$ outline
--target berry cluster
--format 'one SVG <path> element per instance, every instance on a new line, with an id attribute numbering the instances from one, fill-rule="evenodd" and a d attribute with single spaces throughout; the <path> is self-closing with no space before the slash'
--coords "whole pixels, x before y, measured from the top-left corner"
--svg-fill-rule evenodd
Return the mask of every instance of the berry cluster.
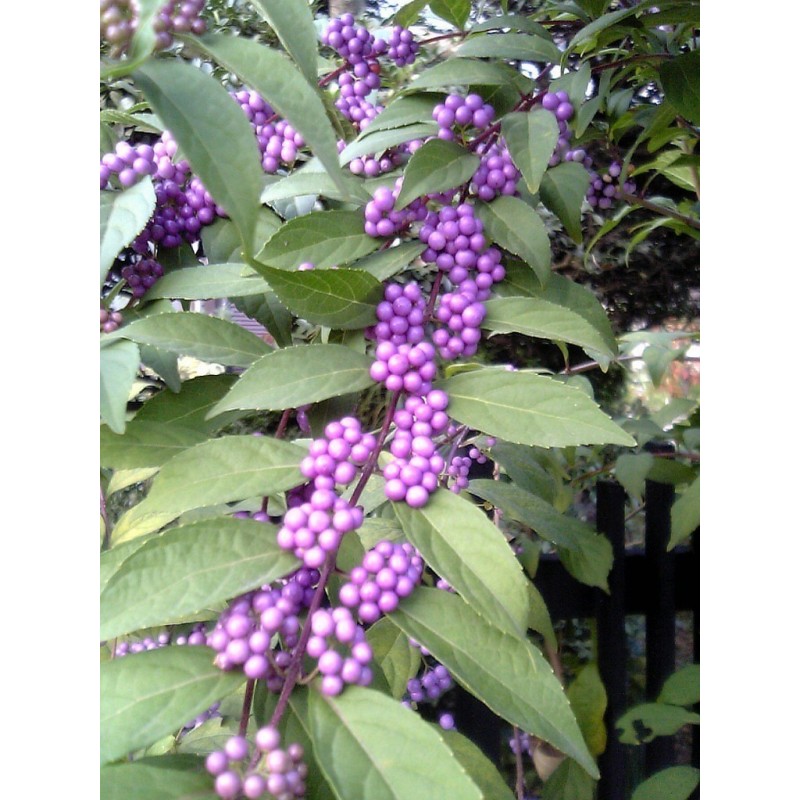
<path id="1" fill-rule="evenodd" d="M 179 635 L 173 640 L 171 634 L 167 632 L 162 632 L 155 637 L 147 636 L 139 640 L 121 641 L 116 644 L 114 651 L 114 657 L 120 657 L 125 655 L 164 647 L 170 645 L 207 645 L 207 638 L 204 623 L 197 623 L 188 635 Z"/>
<path id="2" fill-rule="evenodd" d="M 277 119 L 273 109 L 258 93 L 244 89 L 237 92 L 233 95 L 249 120 L 257 139 L 262 158 L 262 167 L 267 174 L 274 174 L 282 167 L 292 167 L 296 162 L 299 150 L 305 146 L 305 139 L 285 120 Z"/>
<path id="3" fill-rule="evenodd" d="M 625 180 L 620 184 L 620 177 L 622 173 L 622 166 L 617 162 L 613 162 L 604 174 L 600 174 L 590 169 L 590 184 L 585 198 L 591 207 L 605 210 L 611 208 L 615 200 L 620 199 L 623 192 L 630 194 L 636 191 L 636 184 L 631 180 Z"/>
<path id="4" fill-rule="evenodd" d="M 337 495 L 334 487 L 349 485 L 355 478 L 359 468 L 365 465 L 376 446 L 375 436 L 361 431 L 360 421 L 350 416 L 326 425 L 324 437 L 314 440 L 309 447 L 309 453 L 301 462 L 300 471 L 310 482 L 302 489 L 301 502 L 287 503 L 288 507 L 277 535 L 277 542 L 281 548 L 292 552 L 309 568 L 316 569 L 321 567 L 329 554 L 337 550 L 344 534 L 359 527 L 363 520 L 363 511 Z"/>
<path id="5" fill-rule="evenodd" d="M 460 456 L 457 455 L 452 458 L 447 469 L 447 474 L 454 479 L 450 486 L 450 490 L 457 494 L 467 487 L 469 482 L 469 474 L 473 463 L 483 464 L 487 462 L 487 457 L 476 447 L 469 448 L 468 455 Z"/>
<path id="6" fill-rule="evenodd" d="M 542 107 L 554 114 L 559 126 L 559 135 L 556 146 L 549 162 L 549 166 L 554 166 L 564 160 L 569 148 L 569 143 L 572 135 L 567 124 L 574 114 L 574 108 L 571 103 L 567 92 L 563 90 L 555 92 L 546 92 L 542 98 Z"/>
<path id="7" fill-rule="evenodd" d="M 122 188 L 128 188 L 145 175 L 155 175 L 158 169 L 154 148 L 147 144 L 139 144 L 135 146 L 125 141 L 121 141 L 116 144 L 114 152 L 102 155 L 100 167 L 100 179 L 101 189 L 108 188 L 111 176 L 115 174 Z"/>
<path id="8" fill-rule="evenodd" d="M 167 0 L 156 13 L 152 23 L 156 35 L 155 50 L 163 50 L 168 48 L 174 43 L 174 33 L 191 33 L 201 36 L 206 30 L 206 23 L 200 16 L 205 4 L 205 0 Z M 128 49 L 139 22 L 139 4 L 134 0 L 100 0 L 100 37 L 110 45 L 109 54 L 115 58 L 120 57 Z"/>
<path id="9" fill-rule="evenodd" d="M 398 502 L 403 501 L 413 508 L 423 507 L 438 486 L 438 477 L 445 469 L 445 461 L 437 451 L 433 439 L 446 430 L 450 422 L 445 410 L 450 402 L 447 393 L 435 388 L 424 395 L 410 395 L 405 398 L 404 406 L 395 410 L 392 421 L 396 429 L 389 447 L 393 459 L 382 469 L 385 482 L 384 492 L 388 499 Z"/>
<path id="10" fill-rule="evenodd" d="M 457 94 L 449 94 L 443 102 L 436 105 L 433 110 L 433 118 L 439 128 L 437 138 L 448 140 L 465 139 L 465 135 L 468 128 L 482 130 L 489 126 L 494 118 L 495 112 L 493 106 L 484 102 L 480 95 L 472 93 L 464 97 Z"/>
<path id="11" fill-rule="evenodd" d="M 409 679 L 407 686 L 407 695 L 409 700 L 414 703 L 434 702 L 439 699 L 442 695 L 453 687 L 452 677 L 448 669 L 443 664 L 437 664 L 432 667 L 425 666 L 422 676 Z"/>
<path id="12" fill-rule="evenodd" d="M 390 391 L 402 391 L 414 395 L 423 395 L 431 390 L 433 380 L 436 374 L 435 349 L 427 340 L 413 345 L 408 343 L 397 345 L 390 341 L 382 341 L 375 347 L 375 359 L 370 368 L 370 375 L 373 380 L 384 385 Z"/>
<path id="13" fill-rule="evenodd" d="M 474 215 L 474 207 L 468 203 L 462 203 L 456 206 L 446 206 L 437 212 L 429 212 L 419 232 L 419 239 L 427 245 L 421 256 L 422 260 L 436 265 L 439 270 L 447 274 L 452 285 L 459 286 L 469 279 L 471 270 L 475 272 L 475 281 L 478 292 L 478 301 L 488 299 L 492 285 L 505 277 L 505 269 L 499 264 L 501 255 L 498 249 L 488 246 L 483 233 L 483 225 L 480 219 Z"/>
<path id="14" fill-rule="evenodd" d="M 159 10 L 153 22 L 153 27 L 156 33 L 156 50 L 166 49 L 172 45 L 175 33 L 190 33 L 199 36 L 206 32 L 206 22 L 200 16 L 205 4 L 205 0 L 166 0 Z"/>
<path id="15" fill-rule="evenodd" d="M 141 258 L 123 266 L 121 273 L 122 277 L 128 284 L 134 298 L 141 298 L 147 291 L 164 273 L 163 267 L 154 258 Z"/>
<path id="16" fill-rule="evenodd" d="M 376 309 L 377 324 L 367 330 L 367 336 L 381 342 L 389 342 L 395 345 L 416 344 L 424 340 L 424 319 L 426 303 L 425 298 L 418 283 L 412 281 L 404 285 L 389 282 L 384 289 L 384 300 L 379 303 Z"/>
<path id="17" fill-rule="evenodd" d="M 298 743 L 291 743 L 285 749 L 281 747 L 281 735 L 274 726 L 265 726 L 256 731 L 254 739 L 255 747 L 253 754 L 249 742 L 244 736 L 236 735 L 229 738 L 225 743 L 222 750 L 215 750 L 208 754 L 205 761 L 206 770 L 215 778 L 214 788 L 217 796 L 225 800 L 243 797 L 254 800 L 267 793 L 276 800 L 292 800 L 304 797 L 306 793 L 307 766 L 304 762 L 304 748 Z"/>
<path id="18" fill-rule="evenodd" d="M 376 38 L 367 28 L 357 25 L 352 14 L 348 13 L 330 20 L 322 35 L 322 42 L 336 51 L 349 67 L 338 76 L 339 95 L 335 104 L 344 117 L 354 123 L 359 131 L 363 131 L 381 110 L 382 106 L 373 104 L 366 98 L 381 87 L 379 56 L 386 55 L 399 66 L 410 64 L 415 60 L 418 47 L 410 31 L 398 26 L 393 27 L 389 40 Z"/>
<path id="19" fill-rule="evenodd" d="M 373 237 L 387 237 L 395 235 L 412 222 L 424 220 L 427 215 L 427 210 L 422 199 L 418 197 L 403 209 L 395 209 L 396 200 L 402 188 L 402 178 L 396 181 L 393 190 L 386 186 L 379 186 L 374 192 L 371 200 L 367 202 L 364 214 L 365 218 L 364 229 L 366 234 Z"/>
<path id="20" fill-rule="evenodd" d="M 157 206 L 149 222 L 131 245 L 140 255 L 149 255 L 152 246 L 177 247 L 183 242 L 192 243 L 198 241 L 201 228 L 212 223 L 218 216 L 224 216 L 224 211 L 216 204 L 199 179 L 192 175 L 188 161 L 176 158 L 178 148 L 176 140 L 166 130 L 154 145 L 132 145 L 127 142 L 118 142 L 113 153 L 106 154 L 101 158 L 100 171 L 101 189 L 111 189 L 111 179 L 115 174 L 122 188 L 130 186 L 146 174 L 152 176 Z"/>
<path id="21" fill-rule="evenodd" d="M 409 543 L 395 543 L 383 540 L 366 553 L 361 564 L 350 571 L 347 582 L 342 585 L 339 591 L 339 600 L 345 607 L 357 609 L 357 616 L 366 623 L 374 623 L 384 614 L 394 611 L 402 598 L 409 596 L 421 580 L 424 565 L 420 553 Z"/>
<path id="22" fill-rule="evenodd" d="M 310 604 L 314 587 L 320 578 L 316 570 L 300 569 L 277 586 L 267 585 L 233 599 L 220 617 L 214 629 L 208 636 L 208 645 L 218 652 L 214 663 L 225 672 L 240 666 L 248 679 L 264 679 L 270 691 L 279 691 L 282 685 L 280 670 L 288 666 L 292 649 L 297 644 L 301 627 L 299 616 Z M 272 643 L 275 636 L 280 636 L 283 649 L 274 653 Z"/>
<path id="23" fill-rule="evenodd" d="M 134 0 L 100 0 L 100 38 L 110 45 L 109 53 L 112 57 L 116 58 L 123 54 L 128 47 L 138 24 L 138 3 Z"/>
<path id="24" fill-rule="evenodd" d="M 414 39 L 413 34 L 407 29 L 396 24 L 392 29 L 388 42 L 387 56 L 399 67 L 406 66 L 414 63 L 419 49 L 419 45 Z"/>
<path id="25" fill-rule="evenodd" d="M 481 156 L 480 164 L 470 183 L 470 192 L 485 202 L 489 202 L 499 195 L 511 196 L 515 194 L 521 174 L 513 162 L 504 140 L 502 138 L 486 146 L 480 143 L 475 152 Z"/>
<path id="26" fill-rule="evenodd" d="M 111 333 L 119 328 L 123 320 L 122 314 L 118 311 L 110 311 L 102 307 L 100 309 L 100 331 L 103 333 Z"/>
<path id="27" fill-rule="evenodd" d="M 342 692 L 346 684 L 366 686 L 370 684 L 372 679 L 372 671 L 368 665 L 372 660 L 372 650 L 366 639 L 364 630 L 355 620 L 349 608 L 339 607 L 331 609 L 325 608 L 316 610 L 310 619 L 311 631 L 307 646 L 306 654 L 317 661 L 317 667 L 321 675 L 321 691 L 328 696 L 335 696 Z"/>

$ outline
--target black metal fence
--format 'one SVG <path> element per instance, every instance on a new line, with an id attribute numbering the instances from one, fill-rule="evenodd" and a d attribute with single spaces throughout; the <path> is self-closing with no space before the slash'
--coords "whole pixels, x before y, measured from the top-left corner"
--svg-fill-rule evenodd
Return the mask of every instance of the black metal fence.
<path id="1" fill-rule="evenodd" d="M 699 664 L 699 528 L 688 543 L 667 551 L 670 534 L 670 510 L 676 494 L 672 485 L 645 481 L 645 531 L 643 547 L 625 548 L 625 491 L 614 481 L 600 481 L 597 487 L 596 529 L 609 537 L 615 558 L 608 580 L 610 593 L 581 584 L 568 573 L 556 556 L 541 556 L 535 582 L 546 603 L 553 621 L 579 618 L 596 620 L 597 664 L 608 698 L 605 720 L 608 736 L 606 749 L 599 759 L 600 778 L 596 800 L 628 800 L 634 783 L 676 763 L 676 736 L 659 736 L 644 746 L 644 764 L 638 757 L 642 749 L 620 742 L 614 725 L 628 708 L 628 642 L 625 617 L 643 614 L 645 622 L 645 701 L 654 701 L 676 666 L 676 612 L 692 612 L 693 662 Z M 457 719 L 463 733 L 471 737 L 496 764 L 501 757 L 503 733 L 508 727 L 466 692 L 459 692 L 456 702 Z M 693 725 L 691 763 L 699 768 L 699 727 Z"/>

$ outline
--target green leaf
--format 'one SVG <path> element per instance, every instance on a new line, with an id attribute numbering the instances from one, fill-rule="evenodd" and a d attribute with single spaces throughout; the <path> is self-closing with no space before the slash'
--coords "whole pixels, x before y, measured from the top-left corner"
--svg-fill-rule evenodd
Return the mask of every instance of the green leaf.
<path id="1" fill-rule="evenodd" d="M 318 765 L 315 755 L 314 743 L 311 738 L 311 730 L 309 722 L 308 705 L 309 688 L 304 686 L 298 686 L 290 693 L 287 711 L 283 718 L 281 730 L 284 742 L 298 742 L 304 747 L 305 761 L 308 768 L 308 775 L 305 781 L 306 787 L 306 797 L 316 800 L 337 800 L 332 788 L 323 775 Z"/>
<path id="2" fill-rule="evenodd" d="M 217 218 L 212 225 L 203 227 L 200 234 L 204 252 L 208 259 L 209 265 L 233 263 L 244 263 L 243 244 L 235 225 L 229 219 Z M 266 241 L 283 223 L 282 219 L 269 209 L 263 206 L 259 210 L 256 222 L 255 239 L 256 245 L 252 252 L 258 252 Z"/>
<path id="3" fill-rule="evenodd" d="M 146 176 L 131 187 L 119 192 L 113 191 L 100 191 L 100 286 L 102 286 L 118 254 L 142 231 L 152 215 L 155 208 L 156 200 L 152 180 Z"/>
<path id="4" fill-rule="evenodd" d="M 561 800 L 566 797 L 572 800 L 593 800 L 595 782 L 589 774 L 577 763 L 571 759 L 566 759 L 558 766 L 545 783 L 541 795 L 542 800 Z"/>
<path id="5" fill-rule="evenodd" d="M 116 433 L 121 434 L 125 432 L 127 405 L 133 383 L 136 377 L 140 362 L 139 347 L 133 342 L 121 340 L 112 342 L 100 348 L 100 412 L 102 420 Z"/>
<path id="6" fill-rule="evenodd" d="M 655 459 L 650 453 L 639 453 L 635 454 L 623 454 L 618 457 L 614 469 L 614 476 L 632 498 L 640 500 L 644 492 L 645 482 L 653 465 Z"/>
<path id="7" fill-rule="evenodd" d="M 261 196 L 262 202 L 270 204 L 274 204 L 280 201 L 303 196 L 321 196 L 337 200 L 348 201 L 355 198 L 365 203 L 370 197 L 360 181 L 343 173 L 339 181 L 334 181 L 327 172 L 319 170 L 315 161 L 313 170 L 308 167 L 296 170 L 266 187 Z M 342 191 L 342 183 L 347 187 L 347 192 Z"/>
<path id="8" fill-rule="evenodd" d="M 205 361 L 232 366 L 248 366 L 258 358 L 271 350 L 270 346 L 257 336 L 234 323 L 220 318 L 197 312 L 155 314 L 133 322 L 125 326 L 113 335 L 139 343 L 155 346 L 177 354 L 191 356 Z"/>
<path id="9" fill-rule="evenodd" d="M 206 756 L 215 750 L 221 750 L 229 738 L 238 734 L 238 726 L 235 719 L 227 717 L 213 717 L 207 720 L 201 725 L 181 735 L 177 748 L 179 753 L 192 754 Z M 227 699 L 236 701 L 238 695 L 234 694 Z"/>
<path id="10" fill-rule="evenodd" d="M 369 273 L 353 269 L 319 269 L 291 272 L 281 269 L 258 265 L 259 270 L 268 280 L 278 298 L 292 313 L 312 323 L 342 330 L 358 330 L 376 322 L 375 310 L 377 305 L 383 298 L 383 288 L 381 283 Z"/>
<path id="11" fill-rule="evenodd" d="M 366 155 L 378 155 L 401 144 L 415 140 L 423 140 L 435 135 L 439 129 L 435 122 L 420 122 L 400 127 L 395 126 L 385 130 L 375 130 L 370 126 L 356 139 L 345 147 L 339 157 L 342 165 L 348 164 L 354 159 Z M 378 180 L 387 180 L 379 176 Z"/>
<path id="12" fill-rule="evenodd" d="M 671 509 L 671 534 L 667 549 L 672 550 L 675 546 L 691 536 L 700 524 L 700 478 L 698 476 L 688 488 L 678 496 Z"/>
<path id="13" fill-rule="evenodd" d="M 166 755 L 140 759 L 136 761 L 108 764 L 100 769 L 100 795 L 106 800 L 213 800 L 217 797 L 213 787 L 213 780 L 205 768 L 203 759 L 190 755 Z"/>
<path id="14" fill-rule="evenodd" d="M 569 53 L 579 48 L 579 45 L 586 44 L 591 44 L 592 39 L 599 33 L 607 29 L 621 21 L 642 11 L 637 5 L 631 8 L 625 8 L 605 14 L 582 28 L 578 32 L 572 39 L 568 47 L 566 52 Z"/>
<path id="15" fill-rule="evenodd" d="M 581 391 L 553 379 L 525 371 L 508 371 L 500 367 L 477 369 L 437 382 L 436 386 L 447 392 L 449 397 L 448 415 L 486 434 L 520 444 L 534 445 L 546 448 L 585 444 L 617 444 L 634 447 L 636 441 L 608 418 L 591 399 Z"/>
<path id="16" fill-rule="evenodd" d="M 673 735 L 686 724 L 700 724 L 700 715 L 677 706 L 657 702 L 640 704 L 629 710 L 616 722 L 616 727 L 619 733 L 619 741 L 624 744 L 636 745 L 649 742 L 658 736 L 667 735 Z"/>
<path id="17" fill-rule="evenodd" d="M 133 127 L 140 131 L 160 135 L 163 133 L 163 129 L 155 115 L 151 114 L 138 114 L 125 112 L 114 108 L 110 108 L 100 111 L 100 117 L 101 123 L 108 123 L 107 128 L 111 132 L 110 124 L 119 124 L 129 127 Z M 113 149 L 115 141 L 107 142 L 104 139 L 104 145 L 101 149 L 102 154 L 109 152 Z"/>
<path id="18" fill-rule="evenodd" d="M 557 492 L 555 476 L 541 465 L 539 458 L 539 452 L 533 448 L 506 442 L 499 442 L 492 448 L 491 457 L 502 466 L 507 475 L 518 487 L 534 494 L 552 504 L 555 500 Z"/>
<path id="19" fill-rule="evenodd" d="M 160 298 L 195 300 L 213 299 L 262 294 L 269 291 L 269 287 L 261 276 L 244 267 L 240 262 L 226 264 L 212 264 L 175 270 L 166 274 L 155 283 L 145 297 L 145 301 Z"/>
<path id="20" fill-rule="evenodd" d="M 242 672 L 223 673 L 213 662 L 216 652 L 206 646 L 162 647 L 100 663 L 100 759 L 103 764 L 122 758 L 132 751 L 151 745 L 161 737 L 175 731 L 219 700 L 236 690 L 247 679 Z"/>
<path id="21" fill-rule="evenodd" d="M 389 685 L 392 696 L 399 701 L 406 692 L 408 681 L 417 674 L 421 661 L 420 650 L 411 644 L 407 636 L 387 617 L 383 617 L 369 627 L 366 634 L 367 639 L 372 649 L 374 663 L 379 666 Z"/>
<path id="22" fill-rule="evenodd" d="M 140 357 L 142 365 L 151 370 L 162 379 L 169 389 L 174 392 L 180 391 L 181 377 L 176 354 L 145 344 L 140 344 Z"/>
<path id="23" fill-rule="evenodd" d="M 508 297 L 492 299 L 485 302 L 486 314 L 480 326 L 486 330 L 503 333 L 514 332 L 549 340 L 557 340 L 578 345 L 584 348 L 588 353 L 599 352 L 609 360 L 614 357 L 617 347 L 609 348 L 606 338 L 581 315 L 566 307 L 541 298 L 527 297 Z"/>
<path id="24" fill-rule="evenodd" d="M 562 91 L 566 91 L 573 107 L 578 108 L 581 106 L 585 99 L 589 84 L 592 76 L 590 63 L 586 60 L 581 65 L 578 70 L 565 72 L 550 83 L 549 91 L 553 92 Z"/>
<path id="25" fill-rule="evenodd" d="M 365 234 L 363 211 L 337 210 L 312 212 L 286 222 L 267 242 L 256 258 L 259 263 L 275 268 L 289 271 L 294 270 L 303 262 L 310 262 L 319 270 L 351 262 L 378 249 L 382 241 Z"/>
<path id="26" fill-rule="evenodd" d="M 651 419 L 664 430 L 670 429 L 676 424 L 689 418 L 699 406 L 699 402 L 695 399 L 685 398 L 672 398 L 661 409 L 651 415 Z"/>
<path id="27" fill-rule="evenodd" d="M 340 800 L 416 800 L 420 797 L 448 797 L 463 800 L 482 800 L 481 792 L 464 771 L 438 733 L 414 712 L 380 692 L 360 686 L 351 686 L 338 697 L 328 697 L 314 690 L 309 695 L 309 718 L 316 761 Z"/>
<path id="28" fill-rule="evenodd" d="M 455 26 L 458 30 L 463 30 L 469 16 L 471 5 L 470 0 L 431 0 L 430 5 L 431 12 L 436 15 Z"/>
<path id="29" fill-rule="evenodd" d="M 316 86 L 318 74 L 317 67 L 317 34 L 310 7 L 305 0 L 250 0 L 251 3 L 272 28 L 311 86 Z"/>
<path id="30" fill-rule="evenodd" d="M 516 72 L 505 65 L 493 62 L 487 62 L 476 59 L 450 59 L 425 70 L 404 89 L 406 93 L 430 89 L 439 89 L 454 86 L 485 85 L 504 85 L 516 77 Z"/>
<path id="31" fill-rule="evenodd" d="M 490 203 L 476 203 L 475 212 L 484 225 L 484 233 L 495 243 L 504 249 L 518 256 L 531 267 L 542 285 L 546 285 L 550 275 L 551 256 L 550 243 L 546 228 L 540 217 L 529 205 L 519 198 L 510 196 L 500 196 Z"/>
<path id="32" fill-rule="evenodd" d="M 604 716 L 607 705 L 607 695 L 599 673 L 597 662 L 590 662 L 582 668 L 567 690 L 567 695 L 589 749 L 593 756 L 597 756 L 604 752 L 607 742 L 607 734 L 604 722 Z"/>
<path id="33" fill-rule="evenodd" d="M 480 163 L 480 157 L 470 153 L 462 146 L 454 142 L 435 138 L 426 142 L 413 153 L 405 169 L 402 187 L 395 202 L 395 209 L 402 209 L 415 199 L 427 194 L 447 191 L 468 182 L 474 174 Z"/>
<path id="34" fill-rule="evenodd" d="M 409 541 L 419 550 L 426 563 L 443 578 L 478 612 L 500 629 L 523 634 L 527 630 L 528 608 L 527 581 L 503 534 L 473 503 L 449 491 L 440 490 L 433 493 L 423 508 L 412 508 L 404 503 L 393 503 L 394 512 Z"/>
<path id="35" fill-rule="evenodd" d="M 249 519 L 223 517 L 200 521 L 170 530 L 149 540 L 124 561 L 104 589 L 100 600 L 101 616 L 100 637 L 107 640 L 142 628 L 178 622 L 185 616 L 273 581 L 297 569 L 298 562 L 293 554 L 280 548 L 276 540 L 277 527 Z"/>
<path id="36" fill-rule="evenodd" d="M 425 250 L 426 244 L 413 240 L 400 243 L 369 255 L 352 263 L 351 267 L 369 273 L 382 282 L 392 277 L 406 268 Z"/>
<path id="37" fill-rule="evenodd" d="M 454 730 L 442 730 L 441 734 L 445 742 L 472 780 L 478 785 L 482 792 L 485 800 L 514 800 L 514 796 L 498 769 L 487 757 L 480 748 L 464 735 Z"/>
<path id="38" fill-rule="evenodd" d="M 575 162 L 565 162 L 548 170 L 542 179 L 540 190 L 540 196 L 544 205 L 556 214 L 575 243 L 583 243 L 583 234 L 581 223 L 582 207 L 590 181 L 589 173 L 583 165 Z"/>
<path id="39" fill-rule="evenodd" d="M 145 403 L 136 415 L 137 424 L 145 421 L 166 424 L 174 424 L 180 427 L 190 427 L 209 435 L 218 428 L 225 420 L 206 421 L 206 414 L 227 392 L 237 379 L 233 374 L 200 376 L 186 381 L 182 384 L 180 393 L 161 391 Z"/>
<path id="40" fill-rule="evenodd" d="M 146 467 L 159 467 L 179 452 L 208 438 L 206 432 L 192 427 L 185 427 L 171 422 L 167 424 L 133 419 L 127 426 L 124 434 L 115 433 L 105 426 L 100 429 L 100 465 L 114 469 L 132 469 Z"/>
<path id="41" fill-rule="evenodd" d="M 423 9 L 428 5 L 429 0 L 410 0 L 396 11 L 393 18 L 393 24 L 408 27 L 415 23 Z"/>
<path id="42" fill-rule="evenodd" d="M 345 346 L 332 344 L 316 344 L 290 347 L 270 353 L 252 365 L 239 379 L 228 394 L 211 410 L 211 416 L 233 409 L 283 410 L 313 403 L 350 391 L 356 392 L 373 384 L 369 371 L 372 359 Z"/>
<path id="43" fill-rule="evenodd" d="M 139 539 L 131 541 L 104 551 L 100 555 L 100 591 L 102 592 L 107 584 L 125 560 L 140 548 L 148 541 L 148 537 L 140 537 Z"/>
<path id="44" fill-rule="evenodd" d="M 682 765 L 669 767 L 658 772 L 646 779 L 635 788 L 631 800 L 687 800 L 699 784 L 700 778 L 700 771 L 695 767 Z"/>
<path id="45" fill-rule="evenodd" d="M 525 33 L 491 33 L 471 36 L 452 53 L 457 57 L 469 57 L 503 59 L 531 62 L 559 62 L 561 58 L 561 52 L 551 39 Z"/>
<path id="46" fill-rule="evenodd" d="M 222 66 L 238 75 L 242 81 L 265 99 L 276 112 L 300 133 L 308 146 L 343 192 L 347 194 L 347 187 L 341 179 L 338 156 L 337 139 L 318 89 L 312 86 L 285 55 L 254 40 L 222 34 L 207 34 L 191 41 Z M 263 173 L 259 165 L 259 174 Z"/>
<path id="47" fill-rule="evenodd" d="M 700 702 L 700 667 L 696 664 L 688 664 L 675 672 L 666 680 L 656 702 L 688 707 Z"/>
<path id="48" fill-rule="evenodd" d="M 444 99 L 445 95 L 441 93 L 422 93 L 414 95 L 400 96 L 390 102 L 369 124 L 363 133 L 358 136 L 356 142 L 379 131 L 403 127 L 418 123 L 428 123 L 432 121 L 433 108 Z"/>
<path id="49" fill-rule="evenodd" d="M 608 591 L 607 577 L 613 563 L 613 555 L 610 543 L 606 538 L 581 521 L 558 512 L 552 505 L 511 483 L 483 479 L 471 480 L 468 491 L 502 509 L 506 515 L 534 530 L 540 537 L 554 543 L 558 548 L 559 556 L 566 569 L 578 580 L 588 585 L 598 587 Z"/>
<path id="50" fill-rule="evenodd" d="M 438 661 L 445 665 L 460 684 L 506 721 L 546 741 L 565 754 L 573 757 L 596 778 L 599 774 L 586 745 L 562 687 L 546 660 L 530 641 L 497 628 L 466 604 L 458 595 L 440 590 L 420 587 L 388 616 L 409 636 L 427 648 Z"/>
<path id="51" fill-rule="evenodd" d="M 126 58 L 114 64 L 104 66 L 101 70 L 101 75 L 104 79 L 118 77 L 128 74 L 151 54 L 156 44 L 156 34 L 153 24 L 155 15 L 159 8 L 159 0 L 140 0 L 137 5 L 137 22 Z"/>
<path id="52" fill-rule="evenodd" d="M 523 15 L 513 14 L 501 14 L 496 16 L 490 17 L 484 21 L 473 26 L 470 30 L 471 33 L 476 33 L 484 31 L 508 28 L 506 29 L 521 31 L 531 34 L 534 34 L 542 38 L 549 39 L 550 35 L 545 27 L 535 21 L 531 18 Z"/>
<path id="53" fill-rule="evenodd" d="M 510 154 L 514 163 L 520 171 L 530 192 L 534 194 L 539 191 L 540 183 L 555 149 L 559 135 L 558 123 L 553 113 L 541 108 L 536 108 L 529 112 L 514 112 L 506 115 L 502 121 L 501 130 Z"/>
<path id="54" fill-rule="evenodd" d="M 285 347 L 293 345 L 293 338 L 292 334 L 293 320 L 291 313 L 280 301 L 275 293 L 271 291 L 262 295 L 230 297 L 231 301 L 236 308 L 247 316 L 261 323 L 274 339 L 277 347 Z"/>
<path id="55" fill-rule="evenodd" d="M 528 627 L 541 634 L 547 644 L 553 651 L 557 651 L 558 644 L 550 615 L 543 598 L 532 582 L 528 581 L 529 610 Z M 524 540 L 520 543 L 523 553 L 517 556 L 528 574 L 533 578 L 538 562 L 539 548 L 531 540 Z M 526 563 L 526 555 L 536 557 L 535 567 L 529 571 L 530 563 Z"/>
<path id="56" fill-rule="evenodd" d="M 661 66 L 660 75 L 666 98 L 678 112 L 682 116 L 695 125 L 700 125 L 700 51 L 696 49 L 678 56 L 674 59 L 666 62 Z"/>
<path id="57" fill-rule="evenodd" d="M 299 464 L 307 453 L 305 449 L 291 443 L 266 436 L 227 436 L 201 443 L 180 453 L 164 465 L 155 479 L 148 495 L 143 501 L 121 516 L 112 535 L 115 544 L 158 529 L 187 511 L 250 498 L 277 494 L 303 482 Z"/>
<path id="58" fill-rule="evenodd" d="M 247 253 L 253 252 L 263 172 L 257 143 L 249 122 L 237 103 L 217 80 L 200 69 L 179 59 L 150 59 L 134 73 L 134 78 L 155 111 L 175 138 L 190 164 L 193 172 L 237 227 Z"/>

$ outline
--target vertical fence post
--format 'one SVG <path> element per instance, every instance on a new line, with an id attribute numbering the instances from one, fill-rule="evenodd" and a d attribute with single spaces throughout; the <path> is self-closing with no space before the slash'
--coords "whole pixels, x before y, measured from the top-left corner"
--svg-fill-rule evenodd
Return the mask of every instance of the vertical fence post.
<path id="1" fill-rule="evenodd" d="M 626 788 L 626 752 L 616 733 L 614 726 L 627 707 L 627 653 L 625 623 L 625 492 L 621 485 L 612 481 L 600 481 L 597 485 L 597 530 L 608 537 L 612 545 L 613 557 L 612 568 L 608 577 L 609 595 L 597 589 L 596 617 L 597 621 L 597 656 L 599 673 L 606 690 L 608 701 L 604 721 L 608 733 L 606 749 L 598 759 L 601 776 L 598 786 L 597 800 L 624 800 Z"/>
<path id="2" fill-rule="evenodd" d="M 675 640 L 675 617 L 676 611 L 674 554 L 667 551 L 671 528 L 670 515 L 675 493 L 674 486 L 647 480 L 645 488 L 645 559 L 649 590 L 646 603 L 646 699 L 651 702 L 656 700 L 667 677 L 674 671 L 676 651 Z M 645 746 L 645 771 L 648 776 L 675 763 L 674 737 L 659 736 Z"/>

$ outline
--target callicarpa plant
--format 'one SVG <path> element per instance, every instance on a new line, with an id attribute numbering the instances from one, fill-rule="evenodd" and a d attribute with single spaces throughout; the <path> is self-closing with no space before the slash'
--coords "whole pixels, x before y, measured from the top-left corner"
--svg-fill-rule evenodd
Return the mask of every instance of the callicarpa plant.
<path id="1" fill-rule="evenodd" d="M 595 672 L 578 676 L 593 702 L 576 703 L 559 663 L 553 624 L 535 582 L 537 549 L 550 545 L 576 579 L 603 590 L 613 557 L 608 540 L 573 514 L 566 493 L 577 453 L 634 454 L 644 439 L 634 419 L 611 419 L 567 358 L 578 350 L 601 371 L 620 357 L 620 345 L 604 308 L 589 289 L 552 269 L 551 236 L 565 236 L 585 255 L 632 210 L 643 214 L 638 240 L 664 225 L 679 236 L 698 236 L 698 4 L 669 2 L 659 7 L 588 0 L 511 13 L 508 3 L 422 2 L 388 5 L 381 19 L 326 15 L 304 0 L 254 0 L 244 3 L 102 0 L 101 5 L 100 303 L 101 425 L 101 776 L 103 797 L 345 800 L 522 799 L 539 787 L 547 798 L 591 797 L 605 740 L 603 688 Z M 462 732 L 447 697 L 460 686 L 509 726 L 511 775 Z M 561 372 L 486 356 L 489 337 L 510 333 L 558 344 L 567 360 Z M 560 766 L 543 782 L 527 760 L 538 742 L 557 755 Z M 186 359 L 220 368 L 187 375 Z M 666 184 L 674 191 L 661 197 L 649 188 Z"/>

